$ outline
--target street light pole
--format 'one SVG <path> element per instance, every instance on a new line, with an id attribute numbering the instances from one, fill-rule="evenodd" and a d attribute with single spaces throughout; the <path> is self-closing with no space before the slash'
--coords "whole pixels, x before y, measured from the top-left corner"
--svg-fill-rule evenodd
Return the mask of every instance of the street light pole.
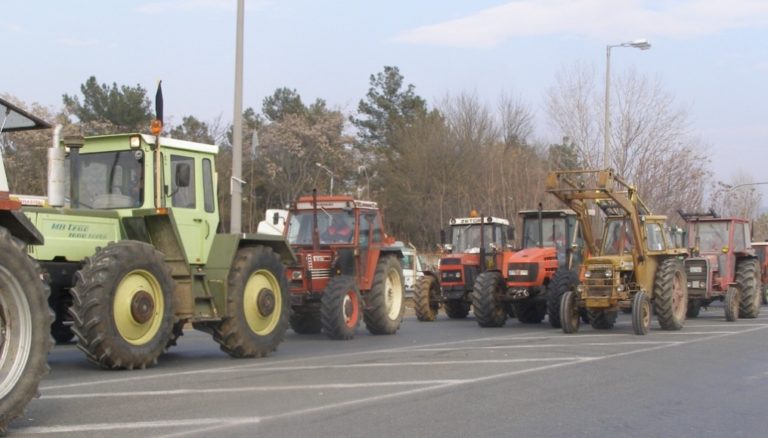
<path id="1" fill-rule="evenodd" d="M 606 72 L 604 113 L 605 117 L 604 126 L 604 168 L 609 170 L 610 166 L 609 156 L 610 148 L 610 59 L 611 49 L 615 47 L 630 47 L 637 48 L 641 50 L 647 50 L 651 48 L 650 43 L 644 39 L 634 40 L 634 41 L 611 45 L 610 44 L 606 46 Z"/>
<path id="2" fill-rule="evenodd" d="M 315 162 L 316 166 L 326 171 L 330 176 L 330 195 L 333 195 L 334 175 L 334 174 L 330 169 L 318 162 Z"/>

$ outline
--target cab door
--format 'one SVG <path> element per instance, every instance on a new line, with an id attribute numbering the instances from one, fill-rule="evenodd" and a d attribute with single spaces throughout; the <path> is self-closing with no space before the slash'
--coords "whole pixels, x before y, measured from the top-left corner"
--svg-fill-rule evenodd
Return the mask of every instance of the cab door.
<path id="1" fill-rule="evenodd" d="M 218 223 L 218 217 L 215 206 L 213 179 L 214 174 L 211 160 L 179 151 L 173 151 L 166 162 L 166 181 L 170 182 L 166 197 L 166 205 L 172 209 L 173 214 L 187 258 L 188 262 L 192 264 L 205 264 Z"/>

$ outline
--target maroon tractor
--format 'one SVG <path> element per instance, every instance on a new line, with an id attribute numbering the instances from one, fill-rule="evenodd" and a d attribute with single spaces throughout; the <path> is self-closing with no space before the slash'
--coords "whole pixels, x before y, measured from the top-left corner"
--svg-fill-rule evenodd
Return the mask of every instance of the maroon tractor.
<path id="1" fill-rule="evenodd" d="M 513 232 L 508 220 L 494 217 L 483 217 L 473 212 L 470 217 L 450 219 L 449 237 L 448 243 L 443 231 L 443 254 L 440 259 L 438 271 L 425 271 L 418 281 L 414 291 L 415 312 L 419 321 L 434 321 L 441 304 L 444 308 L 449 318 L 463 318 L 467 316 L 472 304 L 472 293 L 476 278 L 488 269 L 500 269 L 503 255 L 507 251 L 507 243 L 514 240 Z M 510 307 L 503 312 L 513 312 Z"/>
<path id="2" fill-rule="evenodd" d="M 687 225 L 687 242 L 692 256 L 685 260 L 688 290 L 688 304 L 687 317 L 694 318 L 698 316 L 700 309 L 715 301 L 725 301 L 725 316 L 728 321 L 734 321 L 738 318 L 756 318 L 759 313 L 761 301 L 761 269 L 760 262 L 750 242 L 750 225 L 747 219 L 731 217 L 723 218 L 719 217 L 712 211 L 705 213 L 680 213 Z"/>
<path id="3" fill-rule="evenodd" d="M 331 339 L 352 339 L 362 317 L 371 334 L 394 334 L 400 327 L 404 310 L 404 280 L 400 260 L 402 256 L 401 247 L 395 246 L 395 240 L 385 234 L 381 212 L 375 202 L 356 200 L 349 196 L 313 196 L 302 197 L 290 207 L 284 233 L 297 257 L 297 264 L 287 268 L 293 313 L 289 321 L 293 330 L 301 334 L 314 334 L 322 331 Z"/>

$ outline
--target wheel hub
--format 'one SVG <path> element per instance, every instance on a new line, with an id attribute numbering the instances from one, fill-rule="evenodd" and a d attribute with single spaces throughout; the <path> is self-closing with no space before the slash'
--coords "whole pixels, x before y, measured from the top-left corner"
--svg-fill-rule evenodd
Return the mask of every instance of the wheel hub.
<path id="1" fill-rule="evenodd" d="M 264 288 L 259 291 L 257 298 L 257 309 L 261 316 L 265 317 L 271 315 L 275 309 L 276 301 L 275 296 L 273 291 L 267 288 Z"/>
<path id="2" fill-rule="evenodd" d="M 142 290 L 135 293 L 131 301 L 131 314 L 134 320 L 141 324 L 145 323 L 151 319 L 154 313 L 155 308 L 155 304 L 151 294 L 146 291 Z"/>

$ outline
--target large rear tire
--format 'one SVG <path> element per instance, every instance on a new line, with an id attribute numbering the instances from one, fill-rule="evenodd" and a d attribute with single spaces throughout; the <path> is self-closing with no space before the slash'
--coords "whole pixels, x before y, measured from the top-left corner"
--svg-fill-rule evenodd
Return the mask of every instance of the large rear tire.
<path id="1" fill-rule="evenodd" d="M 547 312 L 550 325 L 554 328 L 562 328 L 560 317 L 560 309 L 562 297 L 567 291 L 574 291 L 579 283 L 579 279 L 577 273 L 566 269 L 559 269 L 554 275 L 548 287 Z"/>
<path id="2" fill-rule="evenodd" d="M 74 321 L 73 330 L 78 338 L 78 348 L 85 353 L 90 361 L 106 369 L 142 369 L 156 364 L 159 356 L 165 351 L 172 336 L 174 322 L 173 299 L 172 295 L 175 285 L 168 266 L 164 263 L 164 256 L 152 246 L 142 242 L 126 240 L 111 243 L 86 259 L 84 267 L 75 274 L 75 284 L 71 290 L 73 304 L 70 310 Z"/>
<path id="3" fill-rule="evenodd" d="M 348 340 L 353 338 L 360 322 L 361 302 L 360 294 L 355 284 L 354 278 L 342 275 L 330 279 L 321 297 L 321 321 L 322 329 L 329 338 L 340 340 Z"/>
<path id="4" fill-rule="evenodd" d="M 757 259 L 746 259 L 738 262 L 736 269 L 736 282 L 740 285 L 741 295 L 739 305 L 739 318 L 747 318 L 752 319 L 758 317 L 760 311 L 761 301 L 760 293 L 761 289 L 760 280 L 760 267 Z"/>
<path id="5" fill-rule="evenodd" d="M 563 332 L 569 334 L 578 332 L 580 325 L 580 319 L 581 317 L 579 309 L 577 305 L 577 296 L 575 291 L 568 290 L 561 296 L 560 313 L 560 320 Z"/>
<path id="6" fill-rule="evenodd" d="M 223 351 L 235 358 L 263 357 L 274 351 L 283 340 L 289 325 L 290 299 L 284 268 L 279 256 L 270 247 L 258 245 L 250 247 L 242 247 L 236 253 L 228 275 L 227 314 L 219 324 L 214 327 L 213 337 Z"/>
<path id="7" fill-rule="evenodd" d="M 425 275 L 418 279 L 414 290 L 413 297 L 416 316 L 419 321 L 434 321 L 437 317 L 439 306 L 437 299 L 440 293 L 439 286 L 436 278 L 430 275 Z"/>
<path id="8" fill-rule="evenodd" d="M 466 318 L 469 313 L 470 308 L 471 304 L 463 299 L 451 299 L 445 301 L 444 304 L 445 311 L 448 317 L 452 319 L 461 319 Z"/>
<path id="9" fill-rule="evenodd" d="M 679 330 L 683 327 L 687 310 L 688 297 L 686 279 L 685 273 L 682 262 L 673 258 L 668 258 L 663 260 L 657 269 L 654 282 L 654 310 L 662 329 L 667 330 Z"/>
<path id="10" fill-rule="evenodd" d="M 6 229 L 0 227 L 0 433 L 4 432 L 11 421 L 22 414 L 24 409 L 30 400 L 38 395 L 39 382 L 48 372 L 47 356 L 53 344 L 50 332 L 53 316 L 48 304 L 49 288 L 41 279 L 41 271 L 38 265 L 20 249 Z"/>
<path id="11" fill-rule="evenodd" d="M 401 264 L 396 256 L 392 255 L 382 256 L 378 262 L 371 289 L 367 295 L 363 315 L 366 327 L 370 333 L 377 335 L 384 335 L 395 334 L 401 325 L 404 313 L 404 281 Z"/>
<path id="12" fill-rule="evenodd" d="M 507 317 L 507 311 L 503 303 L 499 302 L 497 298 L 503 286 L 501 275 L 497 272 L 484 272 L 479 275 L 475 282 L 472 297 L 472 303 L 476 320 L 481 327 L 500 327 L 505 324 Z"/>
<path id="13" fill-rule="evenodd" d="M 633 330 L 636 335 L 646 335 L 649 331 L 651 316 L 650 300 L 648 298 L 645 292 L 641 291 L 636 293 L 633 299 L 631 311 L 632 315 L 632 322 Z"/>

